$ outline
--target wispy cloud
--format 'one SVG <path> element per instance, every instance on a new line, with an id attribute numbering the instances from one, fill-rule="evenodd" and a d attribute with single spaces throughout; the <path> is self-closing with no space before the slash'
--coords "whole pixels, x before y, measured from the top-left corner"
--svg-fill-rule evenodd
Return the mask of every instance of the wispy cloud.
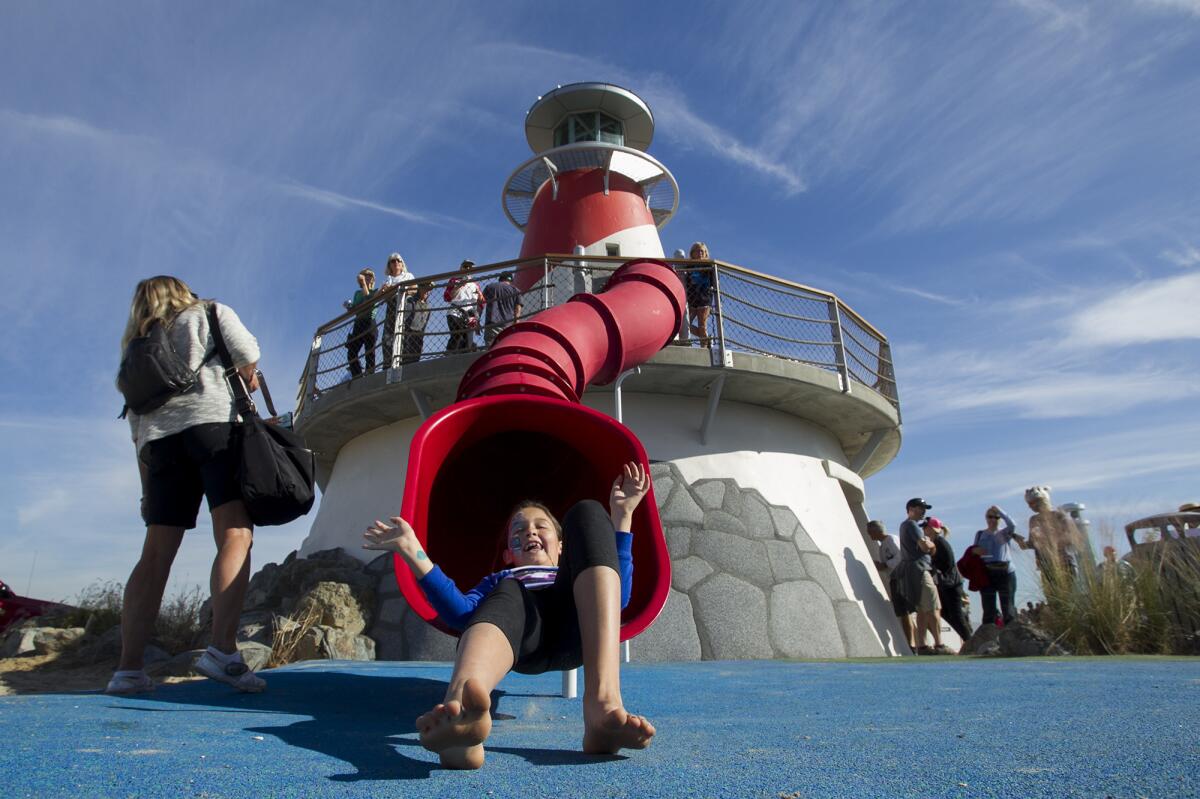
<path id="1" fill-rule="evenodd" d="M 287 194 L 341 210 L 360 208 L 390 215 L 415 223 L 446 228 L 455 227 L 473 226 L 473 223 L 447 216 L 413 211 L 369 200 L 349 196 L 329 190 L 306 185 L 298 182 L 285 181 L 278 184 L 281 190 Z"/>
<path id="2" fill-rule="evenodd" d="M 1067 338 L 1063 344 L 1070 347 L 1093 348 L 1176 340 L 1200 339 L 1200 313 L 1196 313 L 1196 301 L 1200 294 L 1200 271 L 1162 279 L 1150 280 L 1124 288 L 1109 288 L 1107 298 L 1077 312 L 1066 320 Z"/>
<path id="3" fill-rule="evenodd" d="M 1061 4 L 1045 0 L 1012 0 L 1013 3 L 1041 19 L 1050 30 L 1058 30 L 1066 28 L 1073 29 L 1082 32 L 1087 29 L 1088 15 L 1086 6 L 1068 8 Z"/>
<path id="4" fill-rule="evenodd" d="M 1200 16 L 1200 0 L 1135 0 L 1135 5 L 1148 10 L 1161 11 L 1175 11 L 1197 16 Z"/>
<path id="5" fill-rule="evenodd" d="M 1184 244 L 1178 249 L 1166 250 L 1161 253 L 1163 259 L 1179 267 L 1184 268 L 1200 265 L 1200 248 L 1189 244 Z"/>

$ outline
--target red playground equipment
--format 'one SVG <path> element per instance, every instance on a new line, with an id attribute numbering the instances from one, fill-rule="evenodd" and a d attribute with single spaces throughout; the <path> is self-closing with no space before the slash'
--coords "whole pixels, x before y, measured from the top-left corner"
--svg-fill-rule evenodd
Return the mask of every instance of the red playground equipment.
<path id="1" fill-rule="evenodd" d="M 503 331 L 491 348 L 469 368 L 460 383 L 457 402 L 427 419 L 414 435 L 411 445 L 401 515 L 408 520 L 433 561 L 464 590 L 499 568 L 506 515 L 519 500 L 533 497 L 544 502 L 560 517 L 576 501 L 587 498 L 604 499 L 621 464 L 635 459 L 649 471 L 648 457 L 635 435 L 621 423 L 577 402 L 588 383 L 607 384 L 661 350 L 678 332 L 687 308 L 683 286 L 669 265 L 640 259 L 620 267 L 600 294 L 583 294 Z M 622 615 L 621 641 L 636 636 L 652 623 L 665 604 L 671 581 L 670 562 L 652 489 L 634 517 L 634 574 L 631 600 Z M 402 595 L 422 618 L 446 632 L 404 562 L 397 555 L 395 568 Z"/>

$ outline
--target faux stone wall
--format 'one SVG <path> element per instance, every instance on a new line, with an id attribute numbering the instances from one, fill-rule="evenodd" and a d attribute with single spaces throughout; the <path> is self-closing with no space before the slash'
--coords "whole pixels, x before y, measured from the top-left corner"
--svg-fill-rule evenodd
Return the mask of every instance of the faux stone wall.
<path id="1" fill-rule="evenodd" d="M 703 479 L 689 485 L 670 462 L 653 464 L 652 477 L 673 569 L 672 588 L 662 613 L 650 628 L 631 642 L 634 661 L 677 661 L 710 659 L 828 658 L 884 656 L 885 652 L 860 606 L 846 596 L 831 559 L 817 548 L 790 508 L 769 505 L 757 491 L 741 489 L 733 479 Z M 377 576 L 378 605 L 369 635 L 376 640 L 379 660 L 453 660 L 457 640 L 436 630 L 414 614 L 398 591 L 388 555 L 373 562 L 367 570 Z"/>

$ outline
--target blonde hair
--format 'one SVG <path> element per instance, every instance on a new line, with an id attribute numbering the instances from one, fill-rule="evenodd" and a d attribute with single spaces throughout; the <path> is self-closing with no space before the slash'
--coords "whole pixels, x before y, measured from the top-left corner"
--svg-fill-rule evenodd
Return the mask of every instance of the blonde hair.
<path id="1" fill-rule="evenodd" d="M 702 259 L 708 259 L 711 257 L 707 245 L 703 242 L 697 241 L 692 244 L 689 250 L 689 258 L 693 258 L 692 254 L 696 249 L 700 249 L 703 253 L 697 258 Z"/>
<path id="2" fill-rule="evenodd" d="M 201 302 L 183 281 L 173 276 L 160 275 L 140 281 L 136 286 L 130 308 L 129 318 L 121 342 L 121 352 L 123 353 L 132 339 L 146 334 L 154 321 L 161 321 L 166 324 L 173 320 L 181 311 Z"/>
<path id="3" fill-rule="evenodd" d="M 364 268 L 358 273 L 367 278 L 367 290 L 370 291 L 374 290 L 375 286 L 376 278 L 374 271 L 370 268 Z"/>

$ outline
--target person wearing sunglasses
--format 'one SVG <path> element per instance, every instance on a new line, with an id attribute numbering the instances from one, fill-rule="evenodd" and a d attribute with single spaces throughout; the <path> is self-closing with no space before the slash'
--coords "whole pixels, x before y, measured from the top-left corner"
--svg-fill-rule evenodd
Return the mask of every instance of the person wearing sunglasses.
<path id="1" fill-rule="evenodd" d="M 1015 533 L 1015 526 L 1008 514 L 994 504 L 985 512 L 986 528 L 975 533 L 974 551 L 984 562 L 989 585 L 980 590 L 984 624 L 997 623 L 997 598 L 1000 605 L 999 617 L 1005 625 L 1016 618 L 1013 601 L 1016 590 L 1016 576 L 1011 557 L 1011 546 L 1014 541 L 1021 550 L 1030 548 L 1025 538 Z M 999 527 L 1002 520 L 1005 527 Z"/>

